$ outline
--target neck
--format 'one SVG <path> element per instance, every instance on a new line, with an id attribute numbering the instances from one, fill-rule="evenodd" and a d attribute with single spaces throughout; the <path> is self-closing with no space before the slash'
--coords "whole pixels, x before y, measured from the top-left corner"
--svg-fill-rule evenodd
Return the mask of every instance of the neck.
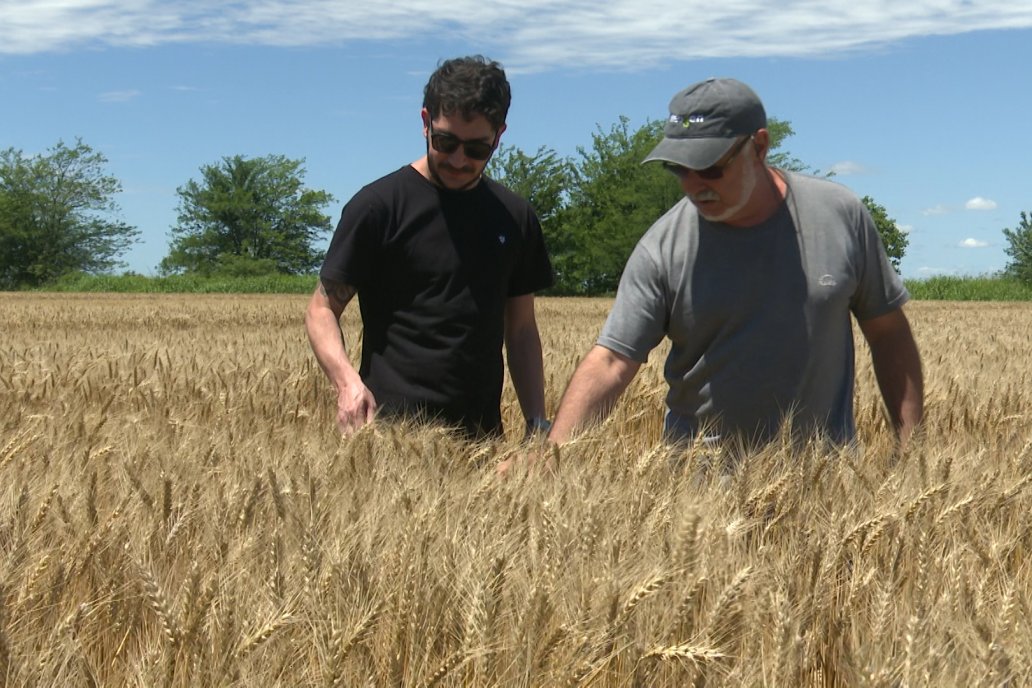
<path id="1" fill-rule="evenodd" d="M 430 164 L 429 157 L 427 154 L 409 165 L 418 172 L 434 185 L 441 189 L 448 191 L 465 191 L 476 187 L 480 182 L 482 175 L 479 175 L 469 183 L 462 187 L 457 188 L 449 187 L 442 180 L 433 165 Z"/>
<path id="2" fill-rule="evenodd" d="M 751 207 L 745 214 L 726 224 L 741 227 L 750 227 L 759 225 L 772 217 L 778 210 L 787 195 L 787 184 L 782 173 L 761 163 L 762 167 L 755 172 L 756 176 L 752 181 L 754 187 L 748 202 Z"/>

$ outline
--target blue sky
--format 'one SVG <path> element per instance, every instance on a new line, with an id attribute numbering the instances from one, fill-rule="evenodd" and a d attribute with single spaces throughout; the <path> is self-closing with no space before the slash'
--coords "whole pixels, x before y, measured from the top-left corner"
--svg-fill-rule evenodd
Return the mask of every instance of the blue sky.
<path id="1" fill-rule="evenodd" d="M 338 200 L 326 211 L 336 221 L 340 207 L 360 186 L 419 157 L 424 147 L 419 120 L 422 86 L 439 59 L 478 52 L 501 62 L 509 73 L 514 98 L 504 142 L 532 153 L 543 145 L 574 158 L 598 127 L 608 130 L 623 115 L 635 126 L 665 117 L 668 100 L 678 89 L 708 76 L 733 76 L 750 84 L 765 102 L 768 114 L 791 122 L 796 134 L 786 142 L 786 150 L 817 169 L 836 171 L 838 181 L 882 204 L 911 238 L 902 267 L 905 277 L 990 273 L 1007 264 L 1002 228 L 1017 226 L 1020 210 L 1032 211 L 1032 146 L 1027 135 L 1032 108 L 1032 3 L 1009 0 L 783 0 L 775 10 L 765 1 L 575 0 L 358 2 L 353 0 L 0 0 L 0 149 L 13 147 L 31 155 L 78 137 L 109 158 L 108 172 L 122 181 L 121 218 L 141 229 L 141 242 L 123 257 L 131 269 L 150 275 L 167 251 L 169 228 L 176 222 L 176 189 L 224 156 L 280 154 L 306 160 L 308 186 L 331 192 Z"/>

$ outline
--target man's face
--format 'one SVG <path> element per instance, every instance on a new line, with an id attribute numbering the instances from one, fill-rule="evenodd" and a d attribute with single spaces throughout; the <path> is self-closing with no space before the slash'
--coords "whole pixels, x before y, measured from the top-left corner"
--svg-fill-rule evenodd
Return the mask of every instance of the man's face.
<path id="1" fill-rule="evenodd" d="M 709 221 L 746 226 L 751 224 L 752 216 L 751 206 L 760 176 L 759 168 L 762 164 L 754 147 L 750 145 L 751 139 L 745 139 L 741 144 L 733 147 L 726 158 L 713 167 L 720 168 L 721 174 L 719 178 L 713 179 L 704 178 L 693 171 L 682 168 L 675 170 L 685 194 L 697 209 L 700 215 Z"/>
<path id="2" fill-rule="evenodd" d="M 432 121 L 425 108 L 422 113 L 424 125 L 424 134 L 427 138 L 427 161 L 432 180 L 444 189 L 461 190 L 471 188 L 478 183 L 492 153 L 504 128 L 496 131 L 483 115 L 476 115 L 468 121 L 461 114 L 441 115 Z M 476 159 L 486 152 L 487 158 Z"/>

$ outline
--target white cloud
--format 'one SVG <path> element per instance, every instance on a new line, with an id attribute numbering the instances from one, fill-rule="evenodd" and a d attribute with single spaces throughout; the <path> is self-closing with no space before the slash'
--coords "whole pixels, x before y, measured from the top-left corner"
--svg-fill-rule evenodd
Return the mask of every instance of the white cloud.
<path id="1" fill-rule="evenodd" d="M 859 163 L 852 161 L 842 161 L 832 165 L 830 169 L 835 175 L 846 176 L 861 174 L 865 173 L 867 170 L 864 166 Z"/>
<path id="2" fill-rule="evenodd" d="M 901 232 L 905 234 L 910 234 L 914 229 L 913 225 L 897 224 L 897 229 Z"/>
<path id="3" fill-rule="evenodd" d="M 949 208 L 945 206 L 940 204 L 923 210 L 922 214 L 926 216 L 944 215 L 951 212 Z"/>
<path id="4" fill-rule="evenodd" d="M 967 238 L 959 243 L 959 246 L 963 248 L 970 248 L 975 249 L 988 247 L 990 244 L 985 241 L 972 238 Z"/>
<path id="5" fill-rule="evenodd" d="M 980 197 L 976 197 L 971 199 L 965 204 L 965 208 L 969 210 L 993 210 L 997 208 L 997 203 L 992 200 Z"/>
<path id="6" fill-rule="evenodd" d="M 1032 28 L 1032 3 L 1003 0 L 941 0 L 907 3 L 896 0 L 826 0 L 785 0 L 775 9 L 765 0 L 712 3 L 701 13 L 698 3 L 679 0 L 613 0 L 603 3 L 586 3 L 581 0 L 453 0 L 447 4 L 430 0 L 397 0 L 365 3 L 336 0 L 49 0 L 45 2 L 0 2 L 0 53 L 31 53 L 64 50 L 86 45 L 143 46 L 179 42 L 212 42 L 286 46 L 325 45 L 388 39 L 402 40 L 446 29 L 456 39 L 470 38 L 512 70 L 547 70 L 557 65 L 634 70 L 674 61 L 708 57 L 813 56 L 865 49 L 918 36 L 959 34 L 978 30 Z"/>
<path id="7" fill-rule="evenodd" d="M 98 96 L 98 101 L 113 103 L 130 101 L 141 95 L 141 92 L 137 90 L 120 90 L 116 91 L 111 91 L 103 93 Z"/>

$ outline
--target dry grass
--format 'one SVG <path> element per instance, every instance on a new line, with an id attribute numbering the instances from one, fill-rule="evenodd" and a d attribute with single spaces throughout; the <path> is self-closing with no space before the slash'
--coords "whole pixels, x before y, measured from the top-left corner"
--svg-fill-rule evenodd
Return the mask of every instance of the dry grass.
<path id="1" fill-rule="evenodd" d="M 516 398 L 507 388 L 504 411 L 514 436 L 494 445 L 467 446 L 436 430 L 377 426 L 342 440 L 332 428 L 332 397 L 301 332 L 304 297 L 4 295 L 0 307 L 0 683 L 9 686 L 705 686 L 992 686 L 1032 684 L 1029 547 L 1032 535 L 1032 306 L 919 302 L 909 310 L 927 364 L 927 431 L 903 457 L 892 452 L 863 345 L 859 354 L 858 416 L 864 447 L 861 455 L 770 446 L 727 473 L 694 451 L 660 445 L 661 353 L 642 371 L 611 420 L 564 449 L 556 477 L 495 480 L 493 464 L 520 451 Z M 608 309 L 606 300 L 540 300 L 550 409 Z"/>

